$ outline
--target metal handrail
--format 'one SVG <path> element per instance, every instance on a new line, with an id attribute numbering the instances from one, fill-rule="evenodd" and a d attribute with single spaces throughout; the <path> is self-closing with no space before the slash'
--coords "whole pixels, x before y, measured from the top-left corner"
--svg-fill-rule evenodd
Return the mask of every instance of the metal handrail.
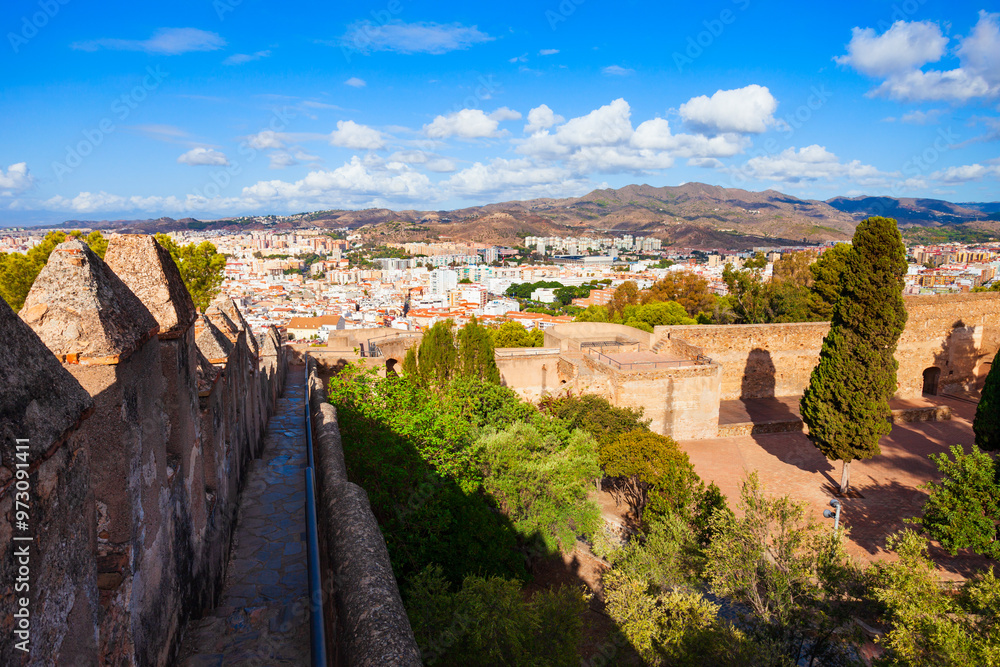
<path id="1" fill-rule="evenodd" d="M 309 380 L 309 355 L 305 354 L 305 427 L 307 438 L 306 499 L 307 553 L 312 663 L 313 667 L 327 667 L 325 628 L 323 613 L 323 600 L 319 553 L 315 486 L 314 455 L 311 420 L 311 388 Z"/>
<path id="2" fill-rule="evenodd" d="M 495 348 L 494 352 L 496 356 L 504 357 L 509 356 L 528 356 L 548 354 L 556 354 L 560 352 L 560 348 L 532 348 L 518 348 L 514 349 L 508 348 Z"/>

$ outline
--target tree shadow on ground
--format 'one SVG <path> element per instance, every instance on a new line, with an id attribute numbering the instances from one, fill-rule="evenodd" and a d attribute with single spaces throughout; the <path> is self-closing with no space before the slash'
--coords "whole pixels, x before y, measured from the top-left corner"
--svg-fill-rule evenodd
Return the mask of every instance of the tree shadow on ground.
<path id="1" fill-rule="evenodd" d="M 579 649 L 579 665 L 601 664 L 642 665 L 635 651 L 614 622 L 606 615 L 597 567 L 580 548 L 569 557 L 547 548 L 539 535 L 521 535 L 486 493 L 465 491 L 452 478 L 442 474 L 421 455 L 416 441 L 393 431 L 387 424 L 368 418 L 347 404 L 336 404 L 349 480 L 365 489 L 387 545 L 394 572 L 406 603 L 410 583 L 429 564 L 438 564 L 454 590 L 460 589 L 465 576 L 496 577 L 521 580 L 525 597 L 566 585 L 589 589 L 593 595 L 583 619 L 584 626 Z M 461 634 L 470 630 L 457 616 L 442 623 L 440 639 L 429 638 L 434 649 L 425 654 L 425 665 L 464 665 L 448 651 L 462 642 Z M 556 632 L 557 628 L 540 628 L 541 637 Z"/>
<path id="2" fill-rule="evenodd" d="M 922 516 L 924 503 L 929 495 L 924 490 L 892 481 L 888 483 L 881 483 L 870 479 L 867 483 L 855 484 L 863 497 L 859 499 L 844 499 L 841 520 L 844 525 L 849 528 L 851 540 L 871 555 L 885 554 L 886 538 L 897 532 L 908 528 L 920 532 L 920 525 L 908 520 Z M 995 564 L 991 559 L 979 556 L 968 550 L 962 550 L 953 556 L 937 542 L 929 542 L 929 556 L 942 570 L 968 578 Z"/>

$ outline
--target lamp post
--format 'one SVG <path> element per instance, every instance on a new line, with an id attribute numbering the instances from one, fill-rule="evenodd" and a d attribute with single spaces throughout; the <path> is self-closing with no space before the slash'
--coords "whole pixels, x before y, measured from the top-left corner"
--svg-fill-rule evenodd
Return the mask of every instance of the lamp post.
<path id="1" fill-rule="evenodd" d="M 834 526 L 833 530 L 835 534 L 838 529 L 841 510 L 841 502 L 835 498 L 830 500 L 830 505 L 835 508 L 836 512 L 829 510 L 824 510 L 823 515 L 826 518 L 834 518 Z"/>

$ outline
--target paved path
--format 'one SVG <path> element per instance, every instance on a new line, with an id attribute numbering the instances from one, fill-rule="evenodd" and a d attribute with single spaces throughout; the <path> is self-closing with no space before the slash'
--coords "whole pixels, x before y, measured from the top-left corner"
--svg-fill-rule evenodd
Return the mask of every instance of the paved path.
<path id="1" fill-rule="evenodd" d="M 304 404 L 303 368 L 292 365 L 288 371 L 285 392 L 268 426 L 262 458 L 252 462 L 246 486 L 240 498 L 239 514 L 224 587 L 218 607 L 207 616 L 188 625 L 177 663 L 178 667 L 262 667 L 276 665 L 306 665 L 310 664 L 304 504 L 304 469 L 306 450 L 303 414 Z"/>

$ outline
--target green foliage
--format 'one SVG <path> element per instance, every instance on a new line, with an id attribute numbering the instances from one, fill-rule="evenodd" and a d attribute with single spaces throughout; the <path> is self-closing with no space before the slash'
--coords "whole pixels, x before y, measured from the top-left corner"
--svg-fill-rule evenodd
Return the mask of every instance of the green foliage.
<path id="1" fill-rule="evenodd" d="M 499 384 L 500 378 L 494 355 L 493 341 L 488 329 L 479 324 L 474 317 L 457 333 L 457 348 L 453 320 L 438 322 L 425 332 L 418 349 L 411 348 L 404 359 L 403 368 L 404 374 L 417 380 L 422 386 L 438 391 L 443 390 L 451 379 L 459 376 L 472 377 Z"/>
<path id="2" fill-rule="evenodd" d="M 487 328 L 479 324 L 474 316 L 460 331 L 458 335 L 459 344 L 458 353 L 459 374 L 464 377 L 472 377 L 496 384 L 500 384 L 500 374 L 495 360 L 493 340 Z"/>
<path id="3" fill-rule="evenodd" d="M 535 667 L 576 667 L 579 663 L 578 647 L 582 636 L 582 619 L 589 599 L 579 590 L 566 586 L 554 590 L 537 592 L 526 601 L 518 582 L 495 577 L 485 578 L 470 576 L 463 581 L 460 590 L 453 590 L 439 568 L 430 566 L 415 577 L 407 593 L 407 612 L 425 664 L 464 667 L 493 667 L 497 665 L 525 665 Z"/>
<path id="4" fill-rule="evenodd" d="M 449 320 L 438 322 L 425 332 L 416 354 L 417 368 L 417 376 L 421 384 L 426 387 L 437 390 L 441 389 L 455 373 L 458 363 L 458 351 L 454 344 L 453 321 Z"/>
<path id="5" fill-rule="evenodd" d="M 437 395 L 404 378 L 392 377 L 380 379 L 372 372 L 350 364 L 329 382 L 329 399 L 337 408 L 345 458 L 350 479 L 365 489 L 385 539 L 396 578 L 404 583 L 430 563 L 439 564 L 450 581 L 461 582 L 468 574 L 525 578 L 524 560 L 517 550 L 519 536 L 507 520 L 496 512 L 481 492 L 482 480 L 480 460 L 473 443 L 479 432 L 467 417 L 474 409 L 462 413 L 453 406 L 461 400 L 455 396 L 448 407 Z"/>
<path id="6" fill-rule="evenodd" d="M 981 393 L 981 398 L 977 407 L 973 426 L 975 434 L 976 445 L 983 451 L 995 451 L 1000 450 L 1000 370 L 997 369 L 1000 353 L 995 356 Z M 996 284 L 1000 287 L 1000 281 Z"/>
<path id="7" fill-rule="evenodd" d="M 84 238 L 82 231 L 74 230 L 68 235 L 60 231 L 48 232 L 40 243 L 32 248 L 26 253 L 0 253 L 0 295 L 11 307 L 16 312 L 21 309 L 35 279 L 45 265 L 52 250 L 70 237 L 77 238 L 86 243 L 102 259 L 107 248 L 107 241 L 98 230 L 94 230 Z"/>
<path id="8" fill-rule="evenodd" d="M 610 442 L 624 434 L 637 429 L 648 429 L 649 420 L 642 421 L 642 410 L 615 407 L 605 398 L 591 394 L 585 394 L 578 396 L 569 396 L 543 401 L 540 407 L 550 414 L 566 422 L 569 429 L 582 429 L 592 435 L 600 445 Z"/>
<path id="9" fill-rule="evenodd" d="M 835 304 L 839 298 L 843 273 L 846 267 L 847 259 L 851 251 L 851 244 L 839 243 L 820 255 L 816 262 L 809 267 L 813 279 L 808 299 L 808 306 L 812 318 L 818 321 L 829 320 L 832 316 Z"/>
<path id="10" fill-rule="evenodd" d="M 653 332 L 653 327 L 663 325 L 687 325 L 696 324 L 696 320 L 687 316 L 687 312 L 683 306 L 673 301 L 666 302 L 650 302 L 643 305 L 629 305 L 624 308 L 621 317 L 625 325 L 643 329 L 649 332 Z"/>
<path id="11" fill-rule="evenodd" d="M 597 459 L 596 444 L 591 436 L 581 431 L 575 431 L 565 440 L 553 434 L 542 434 L 531 425 L 516 424 L 500 432 L 482 437 L 474 446 L 482 451 L 484 487 L 505 515 L 509 517 L 520 534 L 537 537 L 549 552 L 558 549 L 568 553 L 574 548 L 577 535 L 590 535 L 601 525 L 599 509 L 586 497 L 594 479 L 600 475 Z"/>
<path id="12" fill-rule="evenodd" d="M 196 307 L 204 311 L 219 292 L 223 281 L 226 262 L 226 255 L 217 252 L 216 246 L 207 241 L 198 244 L 192 243 L 180 247 L 166 234 L 156 234 L 155 239 L 170 253 L 178 267 L 179 271 Z"/>
<path id="13" fill-rule="evenodd" d="M 955 555 L 959 549 L 969 548 L 980 554 L 1000 561 L 1000 542 L 998 532 L 1000 517 L 1000 488 L 995 460 L 974 445 L 970 454 L 966 455 L 960 445 L 953 445 L 951 449 L 952 459 L 945 453 L 929 455 L 941 474 L 941 480 L 923 485 L 929 494 L 921 521 L 922 526 L 930 536 Z"/>
<path id="14" fill-rule="evenodd" d="M 895 221 L 874 216 L 858 225 L 842 277 L 842 291 L 834 309 L 831 329 L 824 340 L 818 364 L 812 372 L 810 383 L 801 401 L 801 414 L 809 429 L 809 438 L 826 457 L 848 463 L 854 459 L 866 459 L 879 454 L 879 438 L 891 431 L 889 400 L 895 391 L 897 363 L 894 357 L 896 343 L 905 325 L 907 315 L 902 297 L 903 277 L 906 271 L 905 253 Z"/>
<path id="15" fill-rule="evenodd" d="M 512 284 L 505 292 L 506 296 L 522 299 L 530 299 L 531 293 L 538 289 L 543 288 L 548 289 L 565 287 L 561 283 L 554 281 L 538 281 L 534 283 L 524 283 Z"/>
<path id="16" fill-rule="evenodd" d="M 498 326 L 489 328 L 489 333 L 493 341 L 494 348 L 533 347 L 542 347 L 544 342 L 544 332 L 540 329 L 527 330 L 520 322 L 506 321 Z"/>
<path id="17" fill-rule="evenodd" d="M 608 613 L 647 665 L 656 666 L 704 667 L 758 665 L 789 667 L 794 665 L 773 647 L 752 642 L 746 634 L 718 616 L 719 606 L 705 599 L 701 594 L 682 589 L 651 587 L 647 580 L 614 571 L 605 577 Z"/>
<path id="18" fill-rule="evenodd" d="M 877 561 L 869 575 L 871 597 L 883 606 L 883 619 L 891 628 L 879 641 L 887 651 L 875 664 L 884 667 L 892 666 L 921 667 L 927 665 L 942 665 L 972 667 L 1000 665 L 1000 628 L 997 615 L 1000 586 L 991 569 L 979 577 L 968 580 L 958 595 L 950 595 L 939 587 L 936 568 L 927 555 L 926 542 L 912 531 L 907 530 L 889 538 L 887 547 L 898 554 L 898 561 Z"/>
<path id="19" fill-rule="evenodd" d="M 852 664 L 849 631 L 858 574 L 846 557 L 839 536 L 831 536 L 806 518 L 805 504 L 792 501 L 788 496 L 772 498 L 766 496 L 755 471 L 744 481 L 737 513 L 717 512 L 712 518 L 713 537 L 706 551 L 705 575 L 713 594 L 731 598 L 749 608 L 751 614 L 745 614 L 741 626 L 765 644 L 776 645 L 795 664 Z"/>
<path id="20" fill-rule="evenodd" d="M 723 271 L 723 280 L 732 298 L 731 304 L 735 315 L 743 323 L 762 323 L 766 321 L 767 297 L 766 288 L 763 279 L 763 269 L 766 265 L 766 258 L 758 252 L 754 257 L 744 262 L 743 268 L 739 269 L 734 268 L 732 264 L 727 264 Z"/>
<path id="21" fill-rule="evenodd" d="M 600 445 L 599 462 L 606 476 L 613 479 L 612 484 L 613 494 L 627 503 L 637 522 L 641 522 L 647 505 L 658 515 L 683 512 L 694 499 L 700 480 L 696 474 L 686 454 L 680 450 L 673 439 L 645 430 L 636 429 Z"/>

